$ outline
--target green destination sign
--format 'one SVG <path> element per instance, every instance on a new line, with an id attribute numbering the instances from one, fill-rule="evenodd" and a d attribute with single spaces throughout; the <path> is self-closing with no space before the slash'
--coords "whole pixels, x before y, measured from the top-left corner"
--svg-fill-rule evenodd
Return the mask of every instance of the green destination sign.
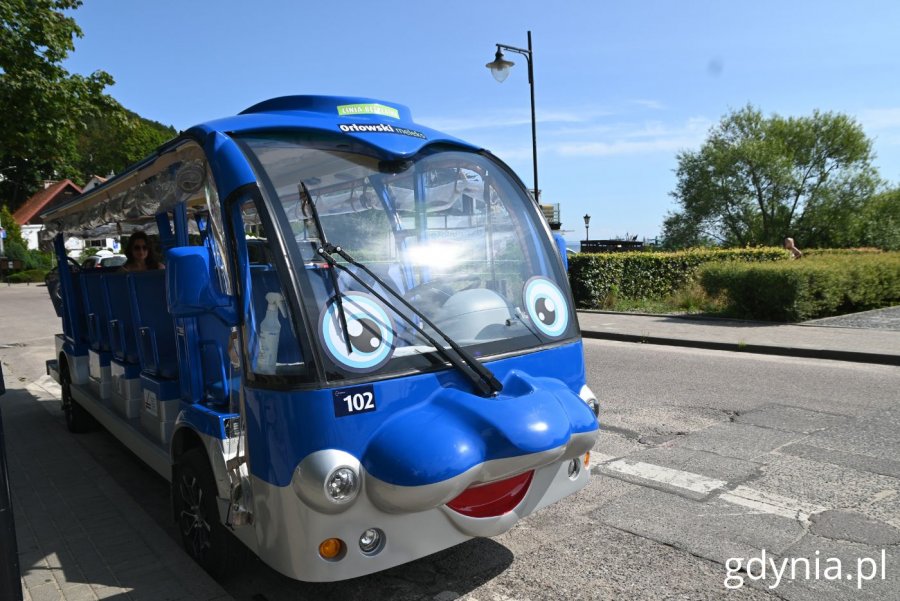
<path id="1" fill-rule="evenodd" d="M 400 119 L 399 111 L 391 107 L 375 103 L 359 104 L 341 105 L 337 106 L 337 111 L 340 116 L 353 116 L 365 114 L 370 114 L 390 117 L 396 119 Z"/>

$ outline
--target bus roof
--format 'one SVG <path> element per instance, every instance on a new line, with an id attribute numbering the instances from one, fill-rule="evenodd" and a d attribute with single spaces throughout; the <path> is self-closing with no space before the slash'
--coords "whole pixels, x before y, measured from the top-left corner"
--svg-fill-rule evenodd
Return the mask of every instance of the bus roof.
<path id="1" fill-rule="evenodd" d="M 147 158 L 134 164 L 107 182 L 41 215 L 48 230 L 92 230 L 103 220 L 107 222 L 147 219 L 164 206 L 153 206 L 145 201 L 137 215 L 122 194 L 127 190 L 134 188 L 165 167 L 187 160 L 182 144 L 191 139 L 205 148 L 211 160 L 219 147 L 212 143 L 219 134 L 246 134 L 276 130 L 318 130 L 349 136 L 387 155 L 399 158 L 415 155 L 427 144 L 447 143 L 474 150 L 478 148 L 456 138 L 413 122 L 409 107 L 387 101 L 358 97 L 296 95 L 270 99 L 249 107 L 237 115 L 203 123 L 190 128 L 162 146 Z M 229 181 L 225 189 L 219 189 L 219 195 L 224 198 L 237 186 L 250 181 Z"/>

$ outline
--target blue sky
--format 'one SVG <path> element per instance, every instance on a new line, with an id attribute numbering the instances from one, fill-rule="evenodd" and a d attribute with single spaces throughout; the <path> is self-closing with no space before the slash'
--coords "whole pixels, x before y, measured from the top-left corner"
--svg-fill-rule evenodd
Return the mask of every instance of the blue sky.
<path id="1" fill-rule="evenodd" d="M 89 0 L 73 14 L 85 33 L 66 65 L 71 72 L 86 73 L 103 68 L 117 79 L 110 93 L 126 107 L 144 116 L 183 129 L 196 123 L 236 113 L 264 99 L 288 94 L 336 94 L 375 97 L 408 105 L 417 121 L 490 149 L 511 165 L 530 187 L 532 177 L 529 91 L 524 56 L 508 55 L 516 64 L 505 83 L 497 84 L 483 64 L 493 59 L 496 42 L 525 48 L 527 30 L 533 31 L 539 174 L 543 202 L 559 203 L 567 239 L 584 238 L 583 214 L 591 214 L 591 238 L 658 235 L 665 212 L 676 208 L 669 194 L 675 187 L 676 152 L 699 148 L 707 132 L 725 113 L 751 103 L 767 114 L 808 115 L 815 109 L 847 113 L 857 119 L 874 142 L 880 174 L 894 186 L 900 184 L 900 7 L 897 1 L 767 0 L 744 1 L 516 1 L 398 2 L 389 0 L 336 2 L 197 0 L 139 2 Z"/>

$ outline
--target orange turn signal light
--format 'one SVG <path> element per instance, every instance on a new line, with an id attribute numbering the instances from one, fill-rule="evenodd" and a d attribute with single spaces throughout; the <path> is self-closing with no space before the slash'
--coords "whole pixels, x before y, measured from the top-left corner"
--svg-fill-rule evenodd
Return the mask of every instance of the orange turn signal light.
<path id="1" fill-rule="evenodd" d="M 584 456 L 583 462 L 583 466 L 586 468 L 590 467 L 589 466 L 590 460 L 590 452 L 587 452 Z"/>
<path id="2" fill-rule="evenodd" d="M 331 560 L 337 558 L 342 552 L 344 548 L 344 542 L 337 538 L 328 538 L 321 542 L 319 546 L 319 555 L 325 559 Z"/>

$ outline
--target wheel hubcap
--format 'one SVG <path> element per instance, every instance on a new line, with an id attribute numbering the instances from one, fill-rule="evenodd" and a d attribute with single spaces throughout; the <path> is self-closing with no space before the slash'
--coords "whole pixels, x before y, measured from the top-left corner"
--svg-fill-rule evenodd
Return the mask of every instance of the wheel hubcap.
<path id="1" fill-rule="evenodd" d="M 182 508 L 180 514 L 180 523 L 183 536 L 189 542 L 191 554 L 196 557 L 201 557 L 210 546 L 210 527 L 205 517 L 205 513 L 203 509 L 203 491 L 195 476 L 183 475 L 179 486 Z"/>

